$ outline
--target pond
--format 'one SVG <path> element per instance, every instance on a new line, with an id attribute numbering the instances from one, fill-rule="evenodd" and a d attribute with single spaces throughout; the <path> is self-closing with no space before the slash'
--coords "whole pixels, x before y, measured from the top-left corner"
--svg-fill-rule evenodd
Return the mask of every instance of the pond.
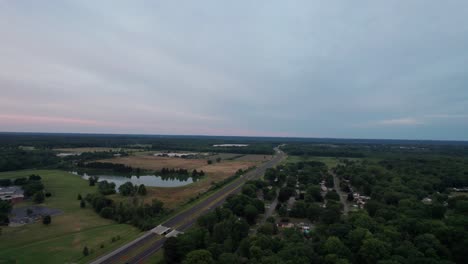
<path id="1" fill-rule="evenodd" d="M 137 185 L 144 184 L 145 186 L 158 187 L 177 187 L 187 185 L 195 181 L 190 177 L 178 177 L 164 176 L 164 177 L 153 175 L 134 175 L 128 176 L 110 175 L 102 173 L 91 174 L 91 173 L 73 171 L 70 173 L 80 176 L 85 180 L 87 180 L 91 177 L 97 177 L 100 179 L 97 181 L 104 181 L 112 182 L 116 184 L 116 189 L 123 184 L 127 182 L 131 182 L 132 184 Z"/>

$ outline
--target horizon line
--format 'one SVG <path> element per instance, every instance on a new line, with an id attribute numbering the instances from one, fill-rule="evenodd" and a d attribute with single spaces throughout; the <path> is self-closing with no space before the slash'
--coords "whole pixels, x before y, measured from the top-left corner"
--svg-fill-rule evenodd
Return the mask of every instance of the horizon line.
<path id="1" fill-rule="evenodd" d="M 254 138 L 277 139 L 275 138 L 284 139 L 307 139 L 330 140 L 373 140 L 400 141 L 441 142 L 461 142 L 468 143 L 468 140 L 454 139 L 417 139 L 379 138 L 362 138 L 342 137 L 344 138 L 336 137 L 310 137 L 288 136 L 249 136 L 227 135 L 217 135 L 195 134 L 149 134 L 127 133 L 119 133 L 81 132 L 41 132 L 37 131 L 33 132 L 27 131 L 0 131 L 0 134 L 52 134 L 50 135 L 58 134 L 85 135 L 101 135 L 124 136 L 148 136 L 171 137 L 226 137 L 249 138 Z"/>

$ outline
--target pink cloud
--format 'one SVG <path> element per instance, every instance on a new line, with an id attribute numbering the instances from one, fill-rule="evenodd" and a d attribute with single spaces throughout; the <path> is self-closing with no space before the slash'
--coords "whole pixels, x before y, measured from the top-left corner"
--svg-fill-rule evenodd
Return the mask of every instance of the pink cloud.
<path id="1" fill-rule="evenodd" d="M 9 124 L 63 124 L 74 125 L 97 126 L 120 126 L 116 123 L 107 122 L 103 122 L 95 120 L 88 119 L 72 118 L 64 117 L 42 116 L 27 115 L 7 114 L 0 114 L 0 121 L 1 123 L 5 122 Z"/>

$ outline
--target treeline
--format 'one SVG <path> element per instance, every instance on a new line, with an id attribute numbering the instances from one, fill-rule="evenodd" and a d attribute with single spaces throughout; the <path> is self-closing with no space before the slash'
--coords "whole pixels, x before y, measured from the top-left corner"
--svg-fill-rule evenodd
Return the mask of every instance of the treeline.
<path id="1" fill-rule="evenodd" d="M 135 169 L 129 166 L 127 166 L 123 164 L 112 163 L 104 162 L 90 162 L 86 163 L 84 162 L 80 162 L 76 164 L 78 165 L 76 166 L 83 168 L 91 169 L 110 170 L 117 173 L 130 173 L 135 172 L 139 173 L 141 171 L 139 168 Z"/>
<path id="2" fill-rule="evenodd" d="M 5 148 L 1 147 L 0 150 L 0 171 L 8 171 L 26 169 L 36 168 L 55 167 L 59 164 L 60 160 L 52 151 L 44 150 L 24 150 L 17 148 Z"/>
<path id="3" fill-rule="evenodd" d="M 449 142 L 426 142 L 417 144 L 412 141 L 398 141 L 394 142 L 386 140 L 374 142 L 372 141 L 352 142 L 348 143 L 344 140 L 339 143 L 326 142 L 320 143 L 310 143 L 306 144 L 300 143 L 295 143 L 287 144 L 281 148 L 290 155 L 307 156 L 318 156 L 342 158 L 353 158 L 376 157 L 384 159 L 395 158 L 411 158 L 417 155 L 420 157 L 428 158 L 459 157 L 468 157 L 468 144 L 461 142 L 457 144 Z"/>
<path id="4" fill-rule="evenodd" d="M 179 169 L 170 168 L 172 169 L 167 168 L 163 168 L 159 171 L 155 171 L 154 174 L 158 176 L 160 176 L 164 179 L 167 176 L 174 176 L 172 175 L 179 176 L 189 176 L 195 178 L 199 178 L 205 176 L 205 172 L 202 170 L 198 171 L 195 169 L 190 172 L 186 169 L 178 168 Z"/>
<path id="5" fill-rule="evenodd" d="M 145 150 L 169 150 L 171 151 L 180 150 L 202 152 L 226 152 L 244 154 L 273 154 L 272 148 L 278 144 L 277 140 L 261 138 L 216 137 L 190 136 L 163 136 L 141 135 L 116 135 L 94 134 L 51 134 L 17 133 L 0 133 L 0 145 L 13 147 L 24 146 L 31 146 L 42 149 L 63 148 L 94 147 L 105 147 L 116 148 L 129 146 Z M 246 147 L 232 148 L 226 148 L 212 147 L 216 144 L 243 144 L 245 143 L 250 145 Z"/>
<path id="6" fill-rule="evenodd" d="M 64 160 L 69 161 L 84 162 L 92 160 L 105 159 L 107 159 L 115 157 L 115 155 L 119 155 L 121 157 L 129 156 L 130 155 L 126 152 L 120 151 L 122 152 L 104 151 L 94 151 L 92 152 L 84 152 L 79 155 L 72 155 L 63 157 Z"/>
<path id="7" fill-rule="evenodd" d="M 284 151 L 290 155 L 307 156 L 339 157 L 362 158 L 366 156 L 364 152 L 358 148 L 354 146 L 343 146 L 345 145 L 337 146 L 331 146 L 319 144 L 288 144 L 280 148 Z"/>
<path id="8" fill-rule="evenodd" d="M 88 194 L 83 198 L 78 195 L 78 199 L 84 199 L 85 203 L 81 202 L 81 208 L 86 207 L 86 203 L 92 206 L 93 209 L 104 218 L 112 219 L 120 223 L 127 223 L 135 226 L 143 230 L 148 230 L 156 226 L 161 217 L 165 215 L 166 211 L 163 206 L 163 202 L 156 199 L 152 200 L 151 204 L 141 203 L 135 202 L 130 204 L 121 202 L 117 204 L 111 199 L 108 198 L 101 194 Z"/>

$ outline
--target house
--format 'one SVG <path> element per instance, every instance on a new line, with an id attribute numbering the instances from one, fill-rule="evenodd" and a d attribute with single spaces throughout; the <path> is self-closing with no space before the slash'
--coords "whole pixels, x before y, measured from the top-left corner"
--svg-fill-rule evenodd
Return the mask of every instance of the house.
<path id="1" fill-rule="evenodd" d="M 280 223 L 276 225 L 280 228 L 291 228 L 295 227 L 293 223 Z"/>
<path id="2" fill-rule="evenodd" d="M 14 204 L 23 201 L 24 197 L 24 193 L 21 187 L 15 186 L 11 186 L 9 187 L 1 187 L 0 190 L 0 200 L 10 201 Z"/>
<path id="3" fill-rule="evenodd" d="M 422 199 L 422 202 L 425 204 L 431 204 L 432 203 L 432 199 L 428 197 L 424 197 L 426 198 Z"/>

